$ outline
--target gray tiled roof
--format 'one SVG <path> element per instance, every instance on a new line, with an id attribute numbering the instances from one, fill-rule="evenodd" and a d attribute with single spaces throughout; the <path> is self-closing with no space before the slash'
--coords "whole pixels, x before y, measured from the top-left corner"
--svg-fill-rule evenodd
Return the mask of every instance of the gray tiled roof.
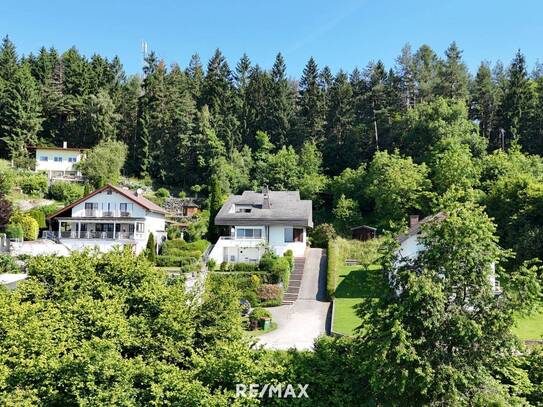
<path id="1" fill-rule="evenodd" d="M 285 224 L 295 226 L 313 227 L 312 214 L 312 201 L 308 200 L 301 200 L 298 191 L 269 191 L 269 196 L 270 208 L 266 209 L 262 207 L 263 201 L 263 194 L 259 192 L 249 191 L 244 191 L 242 195 L 232 195 L 223 206 L 215 218 L 215 225 L 231 225 L 252 226 L 277 224 Z M 252 205 L 250 213 L 236 213 L 233 206 L 233 205 Z"/>

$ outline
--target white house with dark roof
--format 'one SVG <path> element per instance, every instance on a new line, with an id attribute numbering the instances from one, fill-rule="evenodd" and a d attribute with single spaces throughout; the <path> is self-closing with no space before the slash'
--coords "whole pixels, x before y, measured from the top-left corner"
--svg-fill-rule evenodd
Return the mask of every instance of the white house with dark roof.
<path id="1" fill-rule="evenodd" d="M 295 257 L 303 257 L 307 244 L 307 229 L 313 227 L 312 214 L 312 202 L 308 200 L 301 200 L 298 191 L 272 191 L 264 187 L 262 192 L 244 191 L 242 195 L 231 195 L 215 217 L 214 224 L 223 228 L 224 235 L 220 237 L 210 253 L 209 257 L 220 263 L 224 261 L 229 262 L 257 262 L 268 247 L 278 255 L 282 255 L 288 250 L 292 250 Z"/>
<path id="2" fill-rule="evenodd" d="M 79 148 L 68 147 L 65 141 L 62 147 L 48 147 L 44 146 L 31 148 L 35 150 L 35 171 L 44 173 L 48 176 L 49 180 L 82 181 L 82 174 L 75 169 L 75 164 L 84 159 L 85 149 Z"/>
<path id="3" fill-rule="evenodd" d="M 50 231 L 47 235 L 52 236 L 71 250 L 81 250 L 87 247 L 96 247 L 101 251 L 108 251 L 117 246 L 133 246 L 136 255 L 144 250 L 150 233 L 154 235 L 156 241 L 160 243 L 165 239 L 165 210 L 142 196 L 142 190 L 133 191 L 108 184 L 52 214 L 49 218 Z"/>

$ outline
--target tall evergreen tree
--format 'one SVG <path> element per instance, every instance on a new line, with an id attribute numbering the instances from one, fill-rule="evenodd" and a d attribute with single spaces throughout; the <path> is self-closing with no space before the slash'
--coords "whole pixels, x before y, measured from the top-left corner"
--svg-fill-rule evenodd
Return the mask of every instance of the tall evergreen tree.
<path id="1" fill-rule="evenodd" d="M 303 70 L 303 74 L 299 84 L 300 88 L 299 93 L 298 104 L 297 133 L 294 140 L 290 140 L 293 145 L 301 146 L 306 139 L 313 141 L 320 146 L 324 139 L 323 129 L 325 124 L 324 97 L 322 88 L 320 85 L 320 77 L 318 67 L 312 56 Z"/>
<path id="2" fill-rule="evenodd" d="M 26 63 L 16 70 L 15 74 L 7 84 L 1 98 L 0 121 L 0 135 L 2 142 L 2 154 L 4 158 L 8 156 L 18 165 L 29 166 L 27 146 L 37 145 L 38 135 L 43 119 L 41 115 L 41 104 L 38 86 L 30 71 L 30 66 Z"/>
<path id="3" fill-rule="evenodd" d="M 452 42 L 445 52 L 446 59 L 441 63 L 438 71 L 436 89 L 436 93 L 441 96 L 449 98 L 453 98 L 461 100 L 467 100 L 468 94 L 468 86 L 469 76 L 466 65 L 462 62 L 462 52 L 458 47 L 456 42 Z"/>
<path id="4" fill-rule="evenodd" d="M 526 141 L 529 144 L 526 136 L 529 131 L 527 124 L 533 111 L 535 99 L 527 74 L 525 58 L 523 54 L 519 50 L 516 54 L 507 72 L 507 82 L 501 107 L 501 124 L 506 133 L 506 145 L 512 140 L 520 137 L 521 143 Z"/>
<path id="5" fill-rule="evenodd" d="M 276 57 L 270 73 L 271 79 L 271 89 L 269 95 L 269 113 L 267 130 L 271 136 L 271 140 L 278 145 L 285 145 L 287 141 L 288 137 L 293 121 L 295 109 L 295 93 L 286 76 L 286 65 L 282 54 L 278 53 Z"/>
<path id="6" fill-rule="evenodd" d="M 491 69 L 487 63 L 481 63 L 472 85 L 471 89 L 470 116 L 473 119 L 478 121 L 481 133 L 485 137 L 490 141 L 496 128 L 497 113 L 499 106 L 499 93 L 496 85 L 493 79 Z"/>

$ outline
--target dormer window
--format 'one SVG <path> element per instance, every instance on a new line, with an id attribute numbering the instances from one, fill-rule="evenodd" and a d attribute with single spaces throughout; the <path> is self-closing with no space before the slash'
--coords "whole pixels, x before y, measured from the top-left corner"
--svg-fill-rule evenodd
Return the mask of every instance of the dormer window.
<path id="1" fill-rule="evenodd" d="M 250 205 L 235 205 L 235 213 L 251 213 L 252 210 L 252 206 Z"/>

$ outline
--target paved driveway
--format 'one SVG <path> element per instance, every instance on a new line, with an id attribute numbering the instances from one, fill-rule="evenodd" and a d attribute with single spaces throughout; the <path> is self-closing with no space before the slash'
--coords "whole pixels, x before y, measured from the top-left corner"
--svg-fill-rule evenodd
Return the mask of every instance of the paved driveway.
<path id="1" fill-rule="evenodd" d="M 268 308 L 272 315 L 273 321 L 278 324 L 278 328 L 272 332 L 260 336 L 259 344 L 269 349 L 283 349 L 295 348 L 299 350 L 312 349 L 315 339 L 329 331 L 330 317 L 329 313 L 330 303 L 326 301 L 326 258 L 324 249 L 308 249 L 306 253 L 305 267 L 298 299 L 291 305 Z"/>

